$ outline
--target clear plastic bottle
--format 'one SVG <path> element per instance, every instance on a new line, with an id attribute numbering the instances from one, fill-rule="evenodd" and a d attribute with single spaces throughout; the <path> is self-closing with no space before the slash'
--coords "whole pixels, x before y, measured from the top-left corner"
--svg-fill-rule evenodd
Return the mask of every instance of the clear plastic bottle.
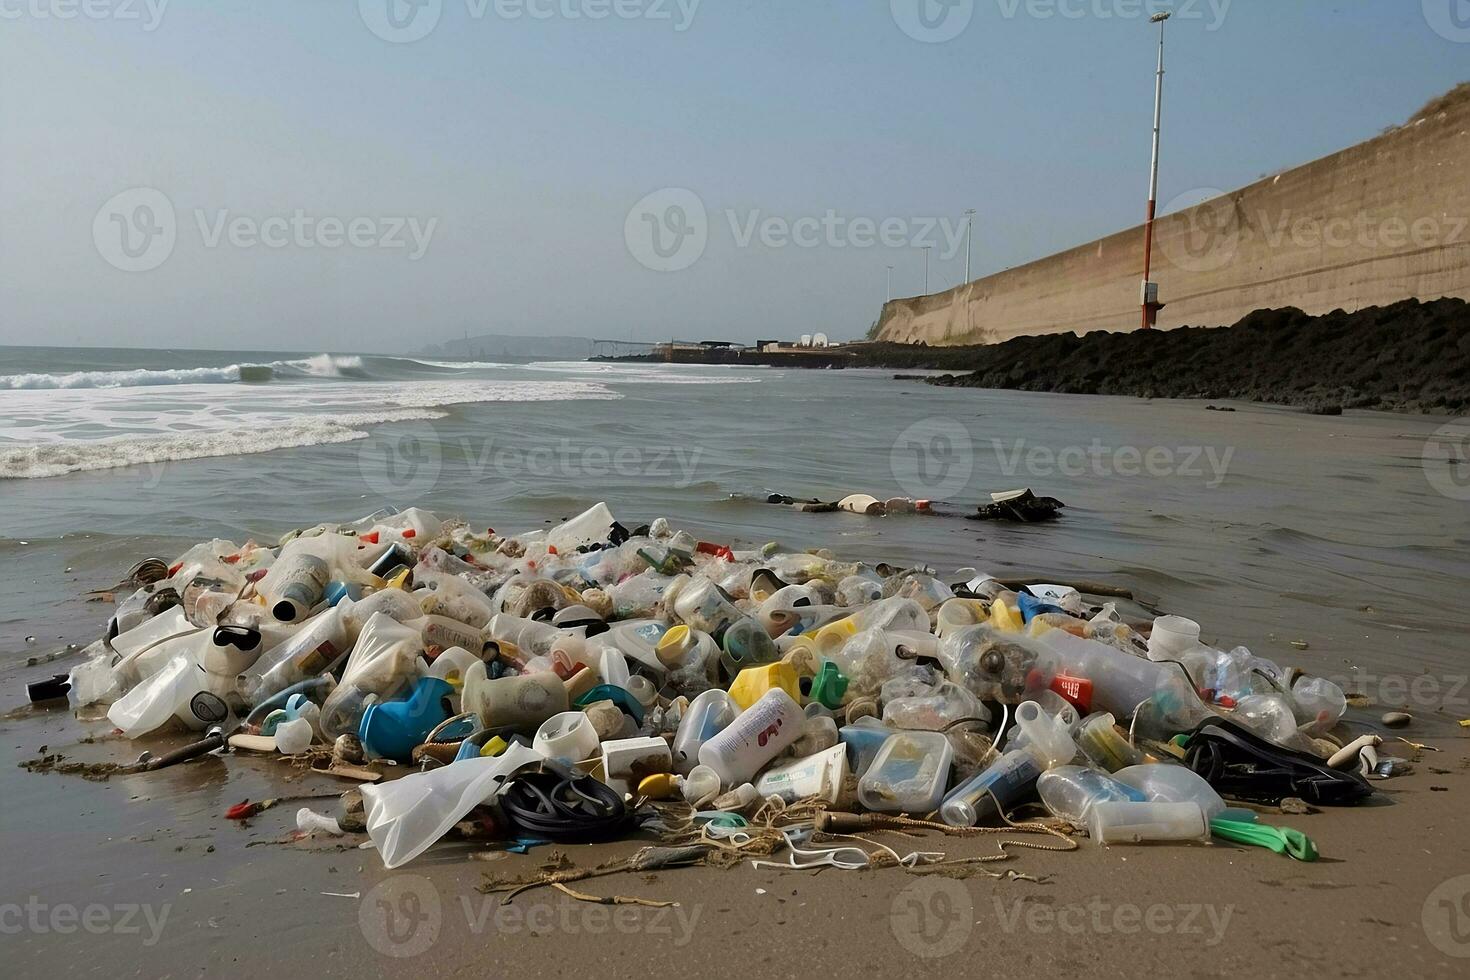
<path id="1" fill-rule="evenodd" d="M 1031 793 L 1043 770 L 1033 755 L 1026 750 L 1014 750 L 1003 755 L 989 767 L 951 791 L 945 798 L 939 809 L 941 819 L 950 826 L 973 826 L 996 815 L 998 810 L 1009 810 Z"/>

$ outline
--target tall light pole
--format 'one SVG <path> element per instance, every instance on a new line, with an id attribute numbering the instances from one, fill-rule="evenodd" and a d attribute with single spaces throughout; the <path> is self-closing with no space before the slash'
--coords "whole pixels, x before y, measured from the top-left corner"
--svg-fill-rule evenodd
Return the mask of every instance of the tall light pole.
<path id="1" fill-rule="evenodd" d="M 923 246 L 924 256 L 924 294 L 928 295 L 930 290 L 929 261 L 931 246 Z"/>
<path id="2" fill-rule="evenodd" d="M 969 209 L 965 211 L 967 219 L 966 261 L 965 268 L 965 283 L 971 282 L 971 246 L 973 238 L 973 219 L 977 209 Z"/>
<path id="3" fill-rule="evenodd" d="M 892 302 L 892 278 L 894 267 L 893 265 L 886 266 L 887 272 L 887 302 Z"/>
<path id="4" fill-rule="evenodd" d="M 1149 329 L 1154 326 L 1160 305 L 1158 301 L 1158 286 L 1150 280 L 1154 225 L 1157 203 L 1164 66 L 1164 24 L 1172 16 L 1170 12 L 1161 12 L 1154 15 L 1150 22 L 1159 24 L 1159 47 L 1154 118 L 1152 140 L 1151 172 L 1145 229 L 1144 273 L 1141 292 L 1142 310 L 1142 329 Z"/>

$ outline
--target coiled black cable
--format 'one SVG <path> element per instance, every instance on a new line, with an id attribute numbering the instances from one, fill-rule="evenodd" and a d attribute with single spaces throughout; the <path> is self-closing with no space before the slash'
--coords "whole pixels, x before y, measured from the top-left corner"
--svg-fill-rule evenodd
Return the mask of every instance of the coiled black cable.
<path id="1" fill-rule="evenodd" d="M 588 775 L 544 769 L 520 773 L 511 779 L 500 797 L 500 804 L 509 824 L 526 835 L 551 840 L 583 841 L 600 840 L 622 835 L 634 817 L 619 792 Z"/>

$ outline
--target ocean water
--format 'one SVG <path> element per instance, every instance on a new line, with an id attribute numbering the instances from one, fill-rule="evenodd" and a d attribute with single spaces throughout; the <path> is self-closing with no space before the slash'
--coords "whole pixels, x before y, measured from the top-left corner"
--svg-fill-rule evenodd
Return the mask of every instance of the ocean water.
<path id="1" fill-rule="evenodd" d="M 1305 667 L 1412 710 L 1470 718 L 1470 620 L 1463 603 L 1470 586 L 1470 506 L 1428 450 L 1446 420 L 1366 412 L 1330 419 L 1242 403 L 1234 413 L 1208 412 L 1201 403 L 933 388 L 876 371 L 809 371 L 650 364 L 453 362 L 347 354 L 0 348 L 0 558 L 11 572 L 0 595 L 0 677 L 19 670 L 24 657 L 98 633 L 110 610 L 85 593 L 113 585 L 132 562 L 151 553 L 170 558 L 202 538 L 273 540 L 288 529 L 413 504 L 505 532 L 540 527 L 603 500 L 630 526 L 664 515 L 712 540 L 830 549 L 853 557 L 1020 575 L 1111 583 L 1203 624 L 1206 639 Z M 832 500 L 851 492 L 933 498 L 936 514 L 871 518 L 845 514 L 805 514 L 763 502 L 767 490 Z M 1055 524 L 1006 527 L 963 519 L 990 492 L 1026 486 L 1062 499 L 1068 508 Z"/>

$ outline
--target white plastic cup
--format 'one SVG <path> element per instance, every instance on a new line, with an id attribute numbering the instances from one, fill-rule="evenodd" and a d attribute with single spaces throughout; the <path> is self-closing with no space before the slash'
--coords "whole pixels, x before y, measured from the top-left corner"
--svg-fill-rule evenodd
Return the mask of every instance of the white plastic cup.
<path id="1" fill-rule="evenodd" d="M 1180 616 L 1168 615 L 1155 618 L 1148 642 L 1148 653 L 1151 660 L 1157 661 L 1178 659 L 1195 646 L 1199 641 L 1201 627 L 1197 622 Z"/>
<path id="2" fill-rule="evenodd" d="M 533 739 L 533 749 L 549 759 L 554 759 L 570 764 L 580 763 L 594 757 L 598 752 L 599 740 L 593 724 L 586 714 L 580 711 L 565 711 L 555 715 L 542 724 Z"/>

